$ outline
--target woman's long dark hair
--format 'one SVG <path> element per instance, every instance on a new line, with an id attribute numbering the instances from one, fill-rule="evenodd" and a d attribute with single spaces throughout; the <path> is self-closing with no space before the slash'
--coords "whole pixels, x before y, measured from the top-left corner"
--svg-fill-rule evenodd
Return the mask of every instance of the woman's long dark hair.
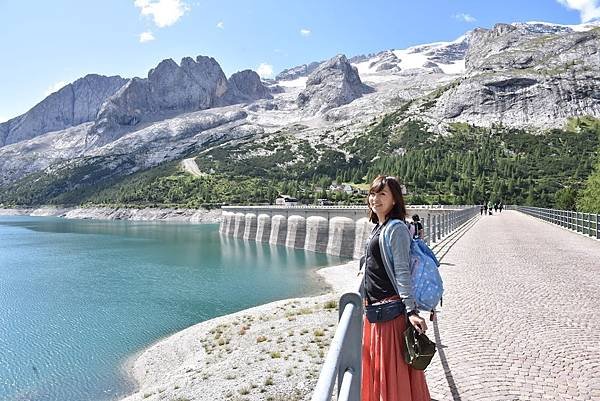
<path id="1" fill-rule="evenodd" d="M 396 177 L 379 175 L 373 181 L 369 189 L 369 195 L 375 193 L 382 191 L 386 184 L 394 199 L 394 205 L 386 217 L 389 219 L 399 219 L 404 221 L 407 213 L 402 193 L 402 186 Z M 368 195 L 366 200 L 369 211 L 369 221 L 376 223 L 380 223 L 377 215 L 371 208 L 369 201 L 369 197 Z"/>

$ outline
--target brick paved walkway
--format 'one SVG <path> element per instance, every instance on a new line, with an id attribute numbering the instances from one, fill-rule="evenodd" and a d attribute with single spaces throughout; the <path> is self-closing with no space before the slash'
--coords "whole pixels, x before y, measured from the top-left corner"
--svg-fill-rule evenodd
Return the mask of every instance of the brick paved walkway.
<path id="1" fill-rule="evenodd" d="M 600 400 L 600 242 L 513 211 L 504 211 L 501 215 L 483 216 L 452 246 L 443 258 L 441 269 L 446 289 L 436 328 L 431 321 L 429 335 L 438 339 L 439 353 L 426 372 L 433 400 Z"/>

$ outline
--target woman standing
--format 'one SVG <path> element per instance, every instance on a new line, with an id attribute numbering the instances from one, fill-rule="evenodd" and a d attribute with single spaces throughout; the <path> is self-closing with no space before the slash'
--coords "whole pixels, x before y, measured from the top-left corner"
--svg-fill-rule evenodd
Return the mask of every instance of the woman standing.
<path id="1" fill-rule="evenodd" d="M 425 320 L 419 316 L 414 299 L 411 293 L 409 262 L 411 237 L 405 221 L 406 211 L 400 183 L 395 177 L 377 176 L 371 185 L 368 196 L 369 220 L 375 224 L 366 248 L 364 287 L 365 302 L 367 306 L 394 303 L 398 305 L 398 316 L 391 320 L 370 322 L 365 316 L 363 331 L 361 400 L 366 401 L 429 401 L 430 397 L 423 371 L 414 370 L 404 362 L 403 353 L 402 334 L 406 328 L 407 320 L 420 332 L 425 332 L 427 328 Z M 388 238 L 391 246 L 391 256 L 384 252 L 382 237 Z M 401 220 L 403 224 L 386 224 L 395 219 Z"/>

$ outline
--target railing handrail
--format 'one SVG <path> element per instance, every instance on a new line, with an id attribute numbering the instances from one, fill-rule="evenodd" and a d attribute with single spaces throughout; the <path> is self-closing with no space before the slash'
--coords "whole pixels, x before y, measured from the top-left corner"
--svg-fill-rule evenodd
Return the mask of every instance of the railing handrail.
<path id="1" fill-rule="evenodd" d="M 330 401 L 336 378 L 338 382 L 338 401 L 360 401 L 360 389 L 362 354 L 362 331 L 363 307 L 361 294 L 362 278 L 358 285 L 358 290 L 345 293 L 341 296 L 339 304 L 339 321 L 316 386 L 310 401 Z M 427 233 L 426 240 L 435 242 L 450 234 L 467 222 L 479 212 L 479 206 L 471 206 L 463 210 L 453 211 L 438 215 L 423 217 Z M 427 226 L 433 223 L 433 227 Z"/>
<path id="2" fill-rule="evenodd" d="M 576 232 L 593 238 L 600 239 L 600 214 L 557 209 L 543 208 L 529 206 L 509 205 L 510 208 L 534 217 L 560 226 Z"/>
<path id="3" fill-rule="evenodd" d="M 321 206 L 317 205 L 225 205 L 220 207 L 223 209 L 259 209 L 263 208 L 288 209 L 342 209 L 363 210 L 367 209 L 367 205 L 325 205 Z M 473 205 L 406 205 L 406 209 L 423 209 L 456 210 L 462 210 L 475 206 Z"/>

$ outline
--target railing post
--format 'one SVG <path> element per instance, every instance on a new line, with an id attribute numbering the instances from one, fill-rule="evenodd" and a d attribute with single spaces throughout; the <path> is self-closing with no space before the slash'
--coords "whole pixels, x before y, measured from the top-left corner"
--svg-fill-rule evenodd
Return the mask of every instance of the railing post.
<path id="1" fill-rule="evenodd" d="M 426 237 L 426 242 L 429 246 L 431 243 L 431 226 L 430 228 L 431 222 L 431 217 L 430 213 L 427 213 L 427 217 L 426 218 L 427 220 L 425 224 L 424 233 Z"/>
<path id="2" fill-rule="evenodd" d="M 596 214 L 596 239 L 600 239 L 600 226 L 599 228 L 600 222 L 600 214 Z"/>
<path id="3" fill-rule="evenodd" d="M 440 215 L 440 239 L 445 237 L 446 233 L 445 234 L 446 228 L 446 215 L 444 211 L 443 214 Z"/>
<path id="4" fill-rule="evenodd" d="M 568 214 L 568 228 L 572 230 L 572 217 L 573 211 L 569 211 Z"/>
<path id="5" fill-rule="evenodd" d="M 591 219 L 592 221 L 591 213 L 587 213 L 587 219 L 586 217 L 587 227 L 587 235 L 590 236 L 592 235 L 591 230 Z"/>
<path id="6" fill-rule="evenodd" d="M 447 213 L 444 215 L 445 221 L 445 229 L 446 227 L 445 234 L 443 235 L 447 236 L 449 234 L 450 230 L 450 217 L 449 213 Z"/>
<path id="7" fill-rule="evenodd" d="M 584 226 L 587 226 L 587 233 L 585 229 L 584 227 L 583 233 L 589 235 L 590 233 L 590 215 L 589 213 L 585 213 L 584 212 L 583 217 Z"/>

